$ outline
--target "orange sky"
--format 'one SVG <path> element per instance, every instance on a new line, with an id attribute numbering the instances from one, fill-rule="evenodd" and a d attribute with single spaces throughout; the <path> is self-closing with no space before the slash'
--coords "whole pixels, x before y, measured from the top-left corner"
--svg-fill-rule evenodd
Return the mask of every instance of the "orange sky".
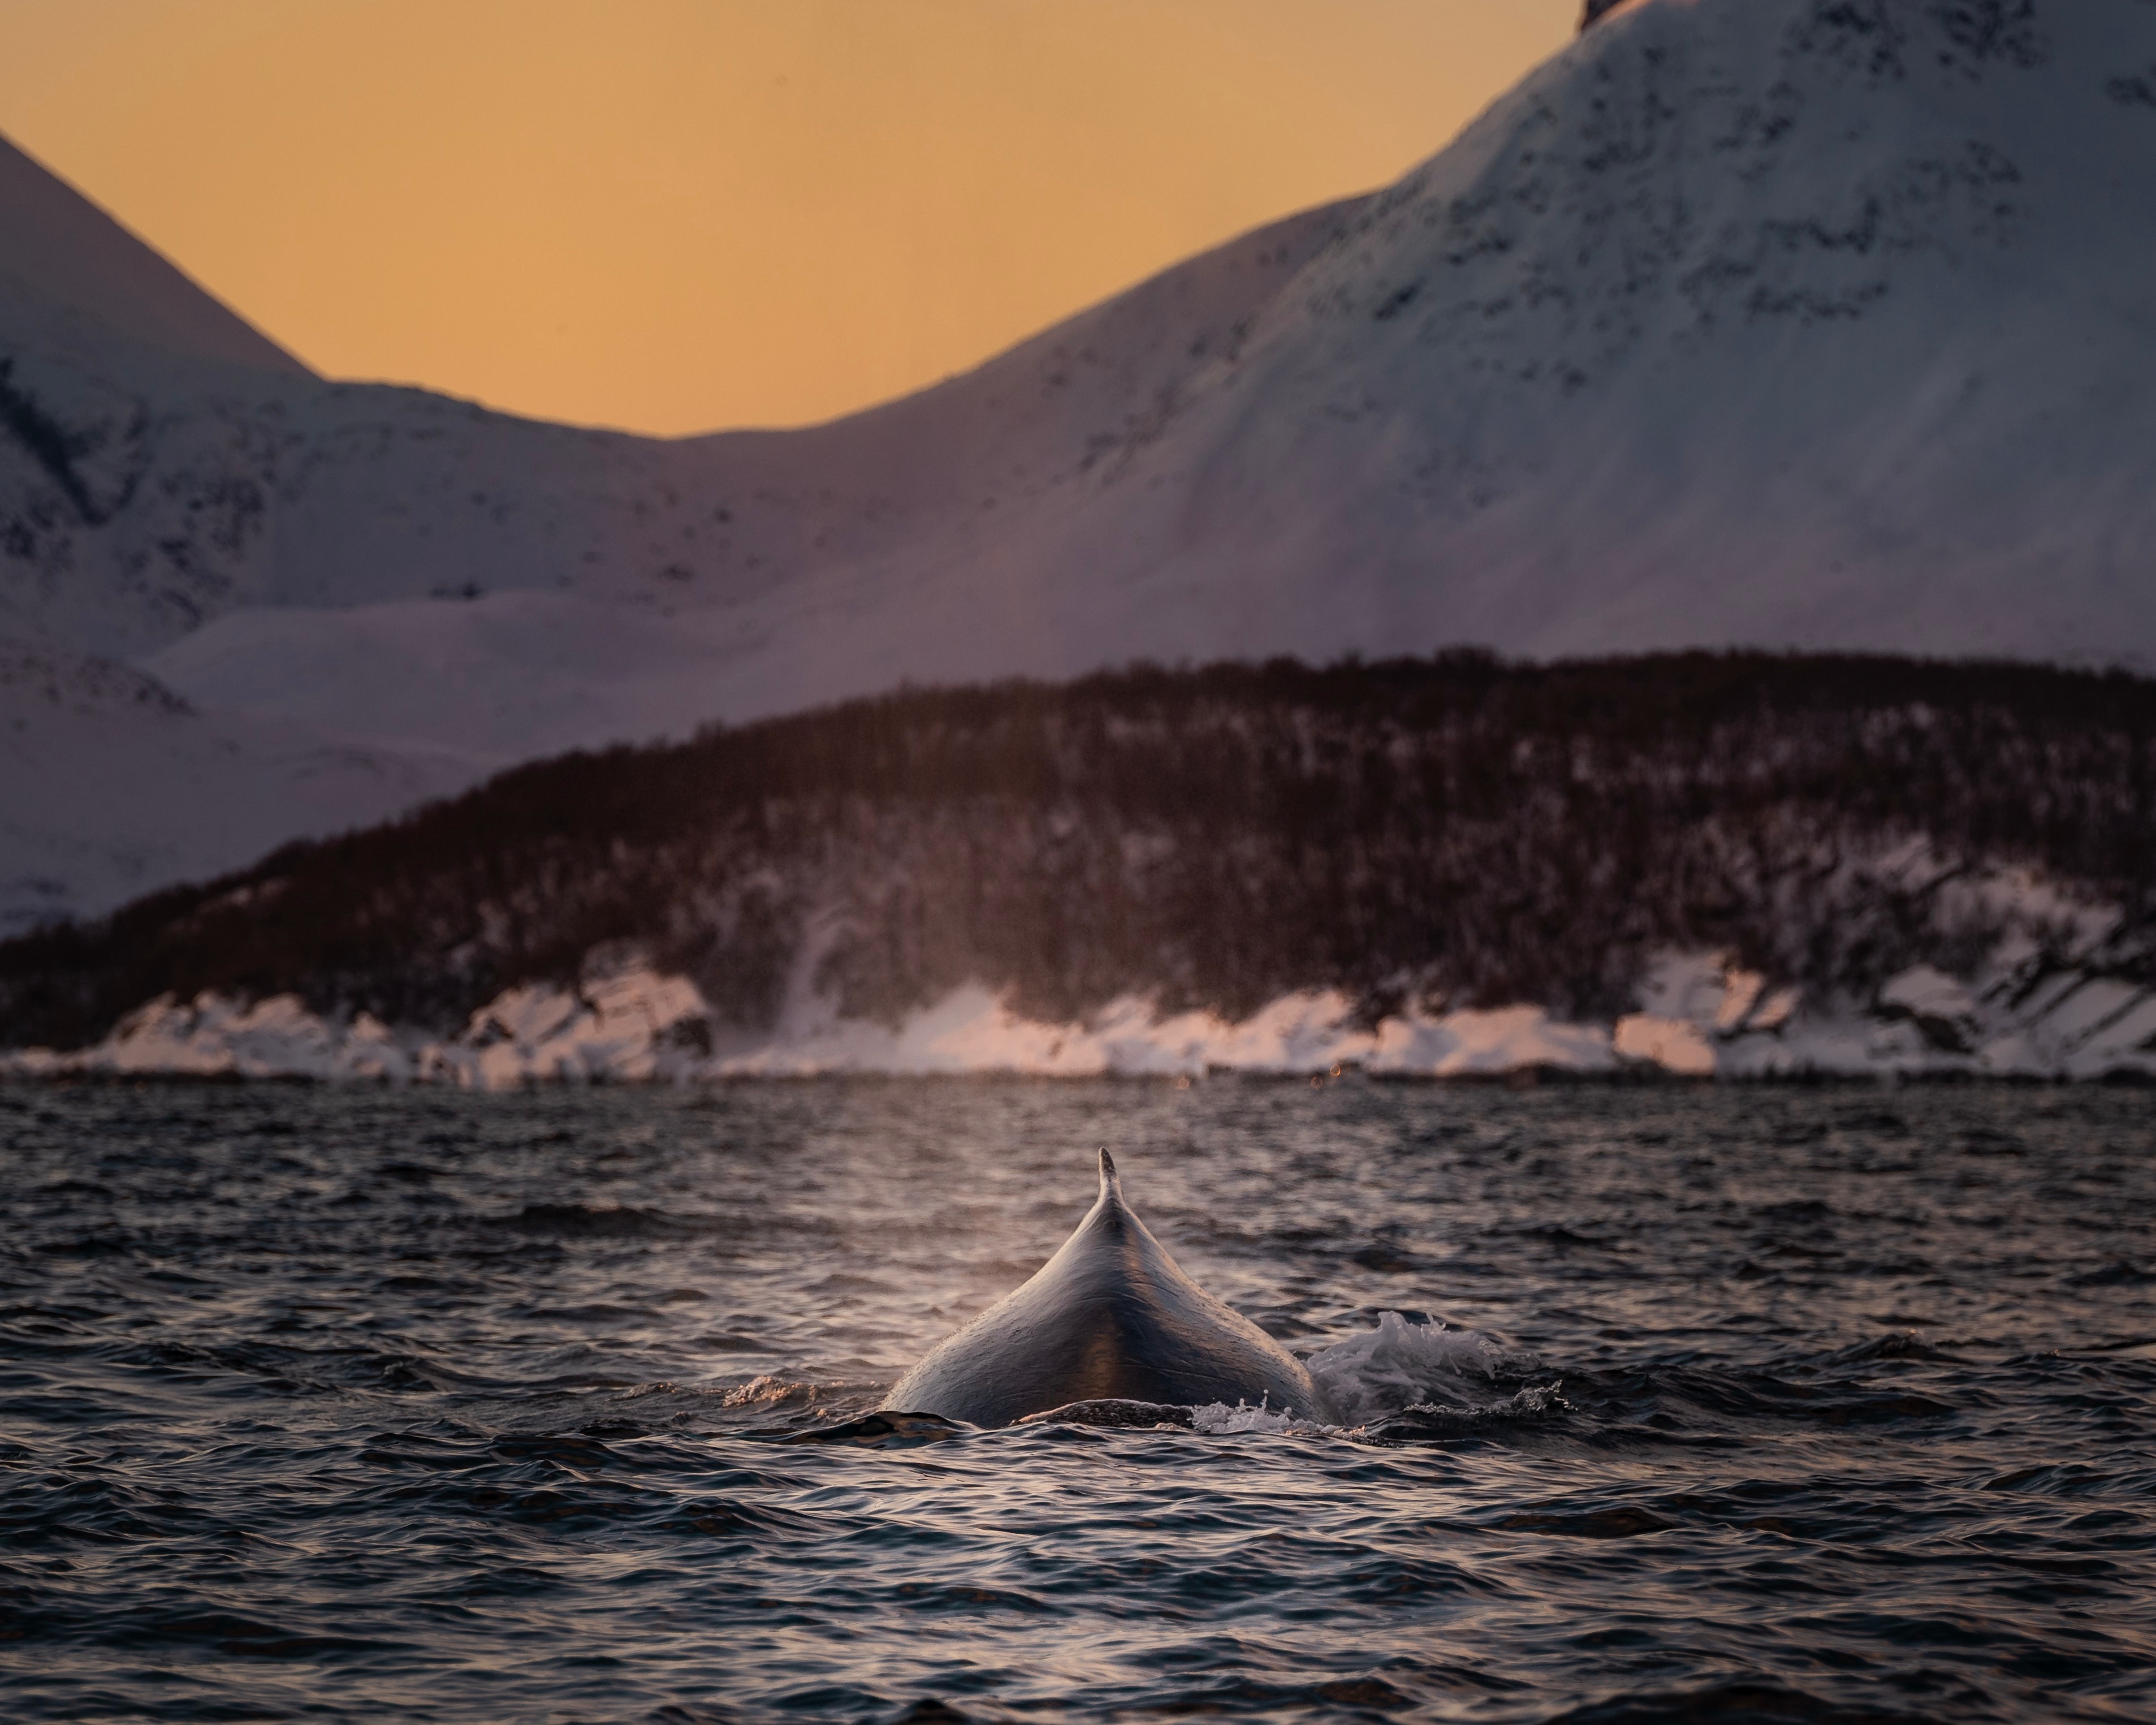
<path id="1" fill-rule="evenodd" d="M 0 0 L 0 128 L 298 355 L 331 375 L 418 382 L 525 413 L 657 432 L 813 421 L 892 396 L 969 365 L 1161 266 L 1275 216 L 1382 182 L 1443 145 L 1475 112 L 1573 34 L 1579 0 Z"/>

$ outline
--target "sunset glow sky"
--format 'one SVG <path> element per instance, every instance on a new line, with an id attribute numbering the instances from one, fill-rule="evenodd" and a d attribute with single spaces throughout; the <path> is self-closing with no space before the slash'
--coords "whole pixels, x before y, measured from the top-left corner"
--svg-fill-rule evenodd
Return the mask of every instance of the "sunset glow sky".
<path id="1" fill-rule="evenodd" d="M 1579 0 L 0 0 L 0 128 L 278 341 L 329 375 L 416 382 L 528 414 L 665 433 L 824 418 L 935 381 L 1171 262 L 1272 218 L 1383 182 L 1441 146 L 1479 110 L 1573 34 Z"/>

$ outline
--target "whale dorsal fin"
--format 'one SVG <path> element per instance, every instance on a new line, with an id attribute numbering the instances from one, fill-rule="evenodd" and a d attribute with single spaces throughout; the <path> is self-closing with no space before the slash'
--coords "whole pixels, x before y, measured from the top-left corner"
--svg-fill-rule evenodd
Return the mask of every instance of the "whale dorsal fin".
<path id="1" fill-rule="evenodd" d="M 1098 1151 L 1099 1199 L 1053 1256 L 1027 1281 L 933 1349 L 889 1391 L 884 1414 L 914 1413 L 981 1425 L 1006 1425 L 1028 1414 L 1084 1402 L 1188 1408 L 1258 1399 L 1262 1406 L 1325 1410 L 1325 1404 L 1306 1368 L 1252 1322 L 1207 1293 L 1186 1274 L 1123 1199 L 1114 1155 L 1103 1146 Z"/>

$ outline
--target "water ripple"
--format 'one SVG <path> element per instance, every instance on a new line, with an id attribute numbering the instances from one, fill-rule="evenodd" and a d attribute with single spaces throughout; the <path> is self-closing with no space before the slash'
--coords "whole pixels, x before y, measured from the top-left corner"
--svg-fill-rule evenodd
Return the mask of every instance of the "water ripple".
<path id="1" fill-rule="evenodd" d="M 785 1084 L 699 1096 L 613 1091 L 488 1098 L 297 1091 L 0 1090 L 0 1649 L 10 1718 L 624 1720 L 1470 1719 L 1507 1725 L 2120 1719 L 2156 1716 L 2156 1124 L 2130 1093 L 2038 1091 L 1472 1091 L 1214 1081 L 1200 1085 Z M 1199 1278 L 1286 1338 L 1353 1405 L 1348 1430 L 1301 1425 L 1260 1409 L 1086 1409 L 998 1432 L 875 1414 L 885 1388 L 926 1346 L 1037 1266 L 1084 1208 L 1098 1142 L 1116 1146 L 1133 1200 Z"/>

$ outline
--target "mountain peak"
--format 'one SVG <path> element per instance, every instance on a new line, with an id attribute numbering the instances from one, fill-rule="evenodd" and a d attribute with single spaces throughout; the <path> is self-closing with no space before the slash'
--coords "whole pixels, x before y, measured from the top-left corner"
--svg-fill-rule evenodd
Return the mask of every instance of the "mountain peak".
<path id="1" fill-rule="evenodd" d="M 309 367 L 230 311 L 98 207 L 5 138 L 0 136 L 0 304 L 11 346 L 26 340 L 42 347 L 77 349 L 116 335 L 134 343 L 187 357 L 301 376 L 312 376 Z"/>

